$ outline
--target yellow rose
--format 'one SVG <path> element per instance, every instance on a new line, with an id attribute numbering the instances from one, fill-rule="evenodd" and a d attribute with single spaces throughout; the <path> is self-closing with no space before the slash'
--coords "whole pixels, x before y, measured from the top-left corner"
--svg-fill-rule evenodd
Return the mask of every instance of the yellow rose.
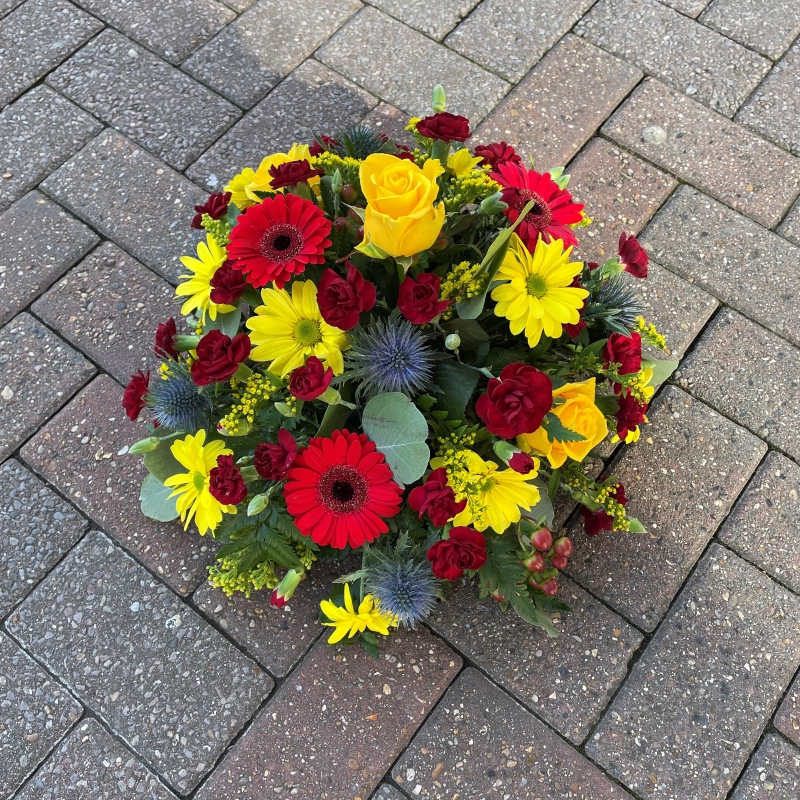
<path id="1" fill-rule="evenodd" d="M 360 185 L 368 203 L 364 219 L 364 245 L 373 244 L 392 256 L 410 257 L 430 247 L 436 241 L 445 219 L 444 203 L 434 205 L 439 189 L 436 179 L 445 171 L 437 159 L 429 159 L 421 169 L 415 163 L 392 155 L 376 153 L 367 157 L 360 165 Z"/>
<path id="2" fill-rule="evenodd" d="M 547 457 L 553 469 L 561 467 L 568 457 L 580 462 L 584 460 L 592 448 L 601 442 L 608 434 L 608 427 L 604 416 L 594 403 L 595 393 L 595 377 L 582 382 L 569 383 L 553 391 L 553 398 L 562 397 L 565 402 L 553 407 L 552 411 L 565 427 L 582 435 L 585 440 L 578 442 L 550 442 L 543 427 L 530 434 L 522 434 L 517 439 L 518 446 L 527 452 L 535 451 Z"/>
<path id="3" fill-rule="evenodd" d="M 261 199 L 256 193 L 257 191 L 266 192 L 272 191 L 271 178 L 269 171 L 271 167 L 298 160 L 305 160 L 310 162 L 311 157 L 309 146 L 304 144 L 294 144 L 288 153 L 276 153 L 265 157 L 262 161 L 249 184 L 245 190 L 252 203 L 260 203 Z M 319 183 L 319 176 L 310 179 L 309 184 Z"/>

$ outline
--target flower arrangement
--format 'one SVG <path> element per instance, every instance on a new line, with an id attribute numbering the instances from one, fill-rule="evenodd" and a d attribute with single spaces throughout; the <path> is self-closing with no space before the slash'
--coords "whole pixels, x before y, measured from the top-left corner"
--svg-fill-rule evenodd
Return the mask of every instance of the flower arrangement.
<path id="1" fill-rule="evenodd" d="M 256 169 L 246 168 L 197 210 L 191 226 L 205 233 L 176 290 L 184 320 L 161 323 L 154 339 L 158 370 L 133 376 L 122 401 L 131 420 L 147 407 L 153 419 L 149 436 L 131 447 L 149 470 L 141 489 L 142 512 L 161 521 L 179 519 L 222 543 L 209 579 L 228 594 L 270 589 L 272 606 L 285 606 L 315 563 L 359 553 L 362 567 L 340 579 L 319 612 L 334 641 L 358 642 L 370 652 L 398 625 L 414 626 L 429 614 L 448 582 L 476 576 L 482 593 L 555 636 L 551 613 L 568 608 L 557 598 L 558 578 L 574 550 L 570 538 L 553 536 L 553 500 L 560 491 L 578 502 L 589 537 L 605 531 L 643 532 L 642 524 L 627 515 L 625 488 L 612 476 L 597 479 L 587 466 L 590 454 L 607 438 L 636 442 L 654 389 L 676 365 L 642 356 L 643 345 L 666 349 L 663 337 L 643 319 L 635 290 L 622 273 L 645 279 L 649 260 L 635 238 L 621 235 L 618 255 L 601 265 L 574 259 L 578 230 L 592 222 L 571 195 L 563 168 L 537 173 L 505 141 L 468 149 L 469 120 L 445 111 L 444 91 L 435 87 L 432 115 L 408 123 L 413 150 L 361 125 L 266 157 Z"/>

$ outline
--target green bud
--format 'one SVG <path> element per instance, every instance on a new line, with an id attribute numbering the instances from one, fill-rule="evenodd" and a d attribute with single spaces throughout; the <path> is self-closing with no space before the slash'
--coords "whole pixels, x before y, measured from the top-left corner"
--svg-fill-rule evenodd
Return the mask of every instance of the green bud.
<path id="1" fill-rule="evenodd" d="M 269 497 L 265 494 L 261 494 L 253 497 L 248 504 L 247 512 L 247 516 L 255 516 L 265 509 L 269 503 Z"/>
<path id="2" fill-rule="evenodd" d="M 616 255 L 608 260 L 600 267 L 598 276 L 601 280 L 605 280 L 620 274 L 624 269 L 624 265 Z"/>
<path id="3" fill-rule="evenodd" d="M 284 402 L 275 402 L 274 406 L 282 416 L 289 418 L 296 416 L 296 411 Z"/>
<path id="4" fill-rule="evenodd" d="M 257 480 L 260 478 L 254 466 L 250 465 L 240 467 L 240 473 L 243 480 L 247 483 Z"/>
<path id="5" fill-rule="evenodd" d="M 333 175 L 331 179 L 331 188 L 334 194 L 340 194 L 342 190 L 343 186 L 343 178 L 340 170 L 337 168 Z"/>
<path id="6" fill-rule="evenodd" d="M 507 204 L 502 201 L 502 192 L 500 191 L 484 199 L 480 205 L 480 213 L 481 213 L 487 216 L 492 216 L 501 212 L 508 208 Z"/>
<path id="7" fill-rule="evenodd" d="M 500 459 L 506 463 L 512 458 L 515 453 L 520 452 L 519 449 L 508 442 L 503 440 L 499 440 L 493 444 L 493 450 Z"/>
<path id="8" fill-rule="evenodd" d="M 434 113 L 440 113 L 446 110 L 446 96 L 445 91 L 441 85 L 437 84 L 432 92 L 431 103 Z"/>
<path id="9" fill-rule="evenodd" d="M 196 349 L 201 337 L 194 335 L 179 335 L 174 338 L 174 347 L 179 352 L 184 352 Z"/>
<path id="10" fill-rule="evenodd" d="M 329 405 L 337 405 L 341 403 L 341 395 L 339 391 L 333 387 L 329 386 L 317 399 L 321 400 Z"/>
<path id="11" fill-rule="evenodd" d="M 158 436 L 151 436 L 135 443 L 130 447 L 128 452 L 131 454 L 145 454 L 154 451 L 160 446 L 161 440 Z"/>
<path id="12" fill-rule="evenodd" d="M 460 336 L 456 333 L 452 333 L 447 336 L 445 340 L 445 345 L 446 349 L 453 351 L 457 351 L 461 343 Z"/>
<path id="13" fill-rule="evenodd" d="M 305 573 L 290 569 L 279 583 L 277 587 L 273 590 L 270 600 L 271 607 L 283 608 L 290 599 L 297 587 L 305 576 Z"/>

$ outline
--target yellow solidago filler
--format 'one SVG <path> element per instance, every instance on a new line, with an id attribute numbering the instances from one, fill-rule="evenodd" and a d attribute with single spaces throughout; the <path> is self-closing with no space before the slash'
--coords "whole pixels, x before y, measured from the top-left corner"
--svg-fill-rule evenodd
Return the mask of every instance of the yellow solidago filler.
<path id="1" fill-rule="evenodd" d="M 482 170 L 473 170 L 462 176 L 457 176 L 450 182 L 450 195 L 444 199 L 447 212 L 458 211 L 464 204 L 480 201 L 494 194 L 502 188 Z"/>
<path id="2" fill-rule="evenodd" d="M 267 376 L 255 372 L 247 378 L 242 390 L 238 390 L 240 383 L 236 378 L 231 378 L 231 386 L 234 390 L 232 396 L 236 401 L 227 414 L 219 423 L 219 428 L 224 433 L 237 431 L 246 429 L 254 423 L 257 412 L 261 403 L 270 399 L 276 388 Z"/>
<path id="3" fill-rule="evenodd" d="M 613 518 L 613 530 L 618 530 L 625 531 L 630 529 L 630 523 L 628 520 L 625 506 L 620 503 L 610 494 L 621 485 L 617 483 L 604 486 L 598 493 L 595 501 L 602 506 L 608 515 Z"/>
<path id="4" fill-rule="evenodd" d="M 573 279 L 582 270 L 582 262 L 569 263 L 570 247 L 564 250 L 562 240 L 554 239 L 549 244 L 539 237 L 533 254 L 529 253 L 520 239 L 513 233 L 511 244 L 495 279 L 507 282 L 493 290 L 491 297 L 497 302 L 495 314 L 510 320 L 510 331 L 515 335 L 525 332 L 530 348 L 537 345 L 543 333 L 553 339 L 562 336 L 562 324 L 577 324 L 580 318 L 579 310 L 589 293 L 586 289 L 569 287 Z"/>
<path id="5" fill-rule="evenodd" d="M 366 595 L 355 612 L 349 584 L 345 583 L 344 588 L 344 608 L 339 607 L 329 600 L 325 600 L 320 603 L 321 612 L 331 621 L 322 624 L 335 628 L 328 640 L 328 644 L 335 644 L 347 636 L 349 639 L 367 630 L 388 636 L 390 626 L 397 626 L 397 621 L 394 616 L 381 610 L 378 601 L 374 599 L 373 595 Z"/>
<path id="6" fill-rule="evenodd" d="M 251 168 L 247 167 L 239 173 L 224 187 L 224 192 L 231 192 L 231 202 L 242 210 L 256 203 L 246 194 L 246 188 L 253 180 L 256 172 Z"/>
<path id="7" fill-rule="evenodd" d="M 418 123 L 422 120 L 418 117 L 411 117 L 408 121 L 405 127 L 405 130 L 411 132 L 416 132 Z"/>
<path id="8" fill-rule="evenodd" d="M 594 377 L 582 382 L 568 383 L 553 391 L 553 398 L 562 398 L 566 402 L 553 406 L 552 411 L 565 427 L 583 436 L 585 440 L 578 442 L 550 442 L 545 430 L 541 427 L 533 433 L 520 435 L 517 439 L 518 446 L 526 452 L 535 452 L 547 457 L 552 468 L 561 467 L 568 457 L 578 462 L 583 461 L 591 450 L 605 438 L 608 433 L 606 419 L 594 402 L 595 397 L 596 381 Z"/>
<path id="9" fill-rule="evenodd" d="M 447 162 L 447 168 L 459 178 L 465 177 L 469 175 L 473 172 L 474 167 L 482 161 L 482 157 L 473 157 L 468 148 L 462 148 L 449 155 Z"/>
<path id="10" fill-rule="evenodd" d="M 323 170 L 328 175 L 333 175 L 338 168 L 344 183 L 358 184 L 360 163 L 358 159 L 350 157 L 341 157 L 331 152 L 326 151 L 312 159 L 311 163 L 314 168 Z"/>
<path id="11" fill-rule="evenodd" d="M 323 320 L 317 302 L 317 290 L 313 280 L 295 281 L 291 284 L 291 297 L 285 289 L 263 288 L 261 295 L 264 304 L 255 308 L 255 315 L 247 320 L 253 350 L 249 353 L 251 360 L 259 362 L 270 361 L 269 370 L 283 376 L 304 364 L 308 356 L 313 355 L 332 368 L 335 375 L 341 374 L 344 369 L 342 350 L 347 349 L 348 345 L 344 331 L 329 325 Z"/>
<path id="12" fill-rule="evenodd" d="M 233 454 L 221 440 L 215 440 L 205 444 L 206 434 L 205 430 L 199 430 L 196 435 L 187 435 L 184 439 L 175 441 L 170 449 L 175 459 L 188 471 L 171 476 L 163 483 L 167 486 L 176 487 L 169 497 L 177 497 L 176 505 L 186 529 L 193 518 L 201 535 L 209 531 L 213 532 L 222 520 L 223 511 L 232 514 L 236 514 L 236 506 L 221 503 L 209 492 L 209 477 L 211 470 L 216 467 L 219 456 Z"/>
<path id="13" fill-rule="evenodd" d="M 306 160 L 310 162 L 311 158 L 309 146 L 304 144 L 294 144 L 287 153 L 276 153 L 265 157 L 256 171 L 251 181 L 244 189 L 251 203 L 260 203 L 261 199 L 256 193 L 257 191 L 266 192 L 272 191 L 271 177 L 269 171 L 271 167 L 298 160 Z M 310 186 L 320 182 L 317 176 L 309 181 Z"/>
<path id="14" fill-rule="evenodd" d="M 655 325 L 651 323 L 648 324 L 642 316 L 637 318 L 637 326 L 636 330 L 640 333 L 643 343 L 653 346 L 665 352 L 669 350 L 666 343 L 666 339 L 663 335 L 659 333 Z"/>
<path id="15" fill-rule="evenodd" d="M 481 264 L 472 264 L 468 261 L 463 261 L 451 267 L 450 271 L 445 276 L 440 287 L 440 299 L 451 299 L 455 302 L 449 306 L 442 315 L 442 319 L 446 320 L 452 316 L 454 304 L 481 294 L 485 288 L 488 278 L 488 273 L 481 273 Z"/>
<path id="16" fill-rule="evenodd" d="M 199 242 L 197 246 L 197 258 L 186 256 L 181 257 L 181 263 L 192 273 L 179 276 L 182 281 L 176 289 L 176 296 L 187 298 L 181 308 L 181 313 L 187 315 L 195 311 L 199 312 L 201 322 L 205 323 L 206 315 L 215 321 L 218 313 L 226 313 L 234 310 L 234 306 L 214 303 L 210 300 L 211 287 L 210 282 L 216 272 L 225 261 L 227 257 L 225 248 L 219 246 L 211 234 L 207 234 L 205 242 Z"/>

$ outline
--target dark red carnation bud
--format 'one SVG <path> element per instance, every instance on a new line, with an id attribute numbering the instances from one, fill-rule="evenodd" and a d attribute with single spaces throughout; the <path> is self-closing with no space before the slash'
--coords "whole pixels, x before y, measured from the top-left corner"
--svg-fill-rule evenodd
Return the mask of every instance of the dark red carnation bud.
<path id="1" fill-rule="evenodd" d="M 226 260 L 215 272 L 210 281 L 211 290 L 210 295 L 211 301 L 217 304 L 234 305 L 244 292 L 248 285 L 245 275 L 242 271 L 235 269 L 232 260 Z"/>
<path id="2" fill-rule="evenodd" d="M 418 513 L 420 520 L 425 512 L 435 527 L 442 527 L 449 521 L 463 511 L 466 506 L 466 499 L 456 502 L 454 490 L 447 484 L 447 476 L 445 468 L 438 468 L 430 473 L 422 486 L 415 487 L 409 494 L 408 501 L 410 508 Z"/>
<path id="3" fill-rule="evenodd" d="M 412 152 L 406 145 L 395 143 L 398 149 L 398 150 L 395 154 L 397 158 L 404 160 L 414 161 L 414 156 Z"/>
<path id="4" fill-rule="evenodd" d="M 351 204 L 356 202 L 359 196 L 358 190 L 351 184 L 344 184 L 341 192 L 341 196 L 345 203 Z"/>
<path id="5" fill-rule="evenodd" d="M 428 324 L 451 304 L 451 299 L 439 301 L 440 277 L 431 273 L 421 273 L 416 280 L 409 275 L 405 277 L 400 286 L 398 301 L 397 305 L 402 314 L 413 324 Z"/>
<path id="6" fill-rule="evenodd" d="M 567 558 L 571 557 L 573 550 L 573 543 L 568 537 L 564 536 L 556 540 L 553 544 L 553 549 L 555 554 L 562 557 Z"/>
<path id="7" fill-rule="evenodd" d="M 524 566 L 531 572 L 542 572 L 545 568 L 545 563 L 544 558 L 541 553 L 535 552 L 523 561 Z"/>
<path id="8" fill-rule="evenodd" d="M 522 163 L 520 157 L 512 146 L 503 141 L 499 143 L 492 143 L 475 147 L 474 153 L 475 157 L 482 157 L 482 161 L 478 166 L 486 166 L 495 167 L 500 164 L 507 163 Z"/>
<path id="9" fill-rule="evenodd" d="M 347 274 L 346 280 L 328 267 L 320 278 L 317 295 L 317 301 L 321 315 L 326 323 L 342 330 L 350 330 L 358 324 L 361 313 L 370 311 L 376 302 L 376 290 L 374 285 L 365 279 L 352 263 L 346 262 Z"/>
<path id="10" fill-rule="evenodd" d="M 175 319 L 170 317 L 167 321 L 158 325 L 155 337 L 154 353 L 160 358 L 177 358 L 178 352 L 175 347 L 175 337 L 177 332 Z"/>
<path id="11" fill-rule="evenodd" d="M 456 141 L 463 142 L 472 136 L 467 118 L 446 112 L 441 112 L 421 119 L 417 124 L 417 132 L 428 138 L 446 141 Z"/>
<path id="12" fill-rule="evenodd" d="M 438 541 L 428 550 L 427 557 L 431 564 L 431 568 L 434 575 L 443 580 L 453 581 L 462 577 L 465 571 L 480 569 L 486 561 L 485 538 L 482 534 L 468 527 L 455 527 L 450 530 L 448 539 Z"/>
<path id="13" fill-rule="evenodd" d="M 331 367 L 326 368 L 317 356 L 309 356 L 304 366 L 296 369 L 291 374 L 289 388 L 291 394 L 299 400 L 308 401 L 314 400 L 325 392 L 330 384 L 333 376 L 333 371 Z"/>
<path id="14" fill-rule="evenodd" d="M 550 560 L 551 565 L 557 569 L 562 570 L 566 568 L 568 564 L 568 558 L 564 556 L 557 555 L 553 555 Z"/>
<path id="15" fill-rule="evenodd" d="M 324 148 L 316 138 L 309 147 L 310 156 L 314 157 L 318 156 L 327 150 L 338 146 L 338 142 L 331 137 L 325 135 L 321 135 L 317 138 L 326 146 Z"/>
<path id="16" fill-rule="evenodd" d="M 521 474 L 528 474 L 535 469 L 535 463 L 532 457 L 528 454 L 520 451 L 514 454 L 508 462 L 508 466 L 515 471 Z"/>
<path id="17" fill-rule="evenodd" d="M 191 227 L 195 229 L 202 230 L 202 217 L 207 213 L 213 220 L 218 220 L 227 214 L 231 196 L 230 192 L 211 194 L 205 204 L 194 207 L 196 212 L 191 223 Z"/>
<path id="18" fill-rule="evenodd" d="M 587 262 L 587 266 L 590 271 L 592 271 L 596 269 L 600 266 L 599 262 L 589 261 L 591 262 Z"/>
<path id="19" fill-rule="evenodd" d="M 628 237 L 623 231 L 620 235 L 618 250 L 619 261 L 624 265 L 624 271 L 629 273 L 638 278 L 646 278 L 648 274 L 649 257 L 647 253 L 641 246 L 636 238 L 632 236 Z"/>
<path id="20" fill-rule="evenodd" d="M 254 456 L 254 466 L 259 476 L 266 480 L 271 480 L 275 481 L 283 479 L 294 462 L 297 455 L 297 446 L 296 442 L 290 433 L 284 429 L 278 429 L 278 443 L 259 443 L 255 449 Z"/>
<path id="21" fill-rule="evenodd" d="M 122 405 L 131 421 L 136 421 L 139 415 L 146 405 L 145 400 L 149 388 L 150 370 L 144 373 L 139 369 L 136 375 L 132 375 L 123 395 Z"/>
<path id="22" fill-rule="evenodd" d="M 220 455 L 217 460 L 217 465 L 209 472 L 209 493 L 222 504 L 229 505 L 236 505 L 244 500 L 247 495 L 247 489 L 239 469 L 235 464 L 232 455 Z"/>
<path id="23" fill-rule="evenodd" d="M 192 363 L 191 370 L 191 378 L 197 386 L 204 386 L 224 381 L 230 378 L 238 369 L 240 364 L 250 355 L 251 343 L 247 334 L 241 333 L 232 338 L 215 329 L 205 334 L 196 347 L 197 360 Z"/>
<path id="24" fill-rule="evenodd" d="M 312 169 L 310 163 L 304 159 L 293 161 L 269 167 L 269 174 L 271 178 L 270 183 L 272 190 L 276 190 L 287 187 L 293 187 L 300 183 L 306 183 L 314 177 L 323 175 L 324 171 Z"/>
<path id="25" fill-rule="evenodd" d="M 616 421 L 616 432 L 620 439 L 624 440 L 630 432 L 635 430 L 645 419 L 645 414 L 648 408 L 648 404 L 641 404 L 632 394 L 630 389 L 626 389 L 624 395 L 620 395 L 619 400 L 619 407 L 615 415 Z"/>
<path id="26" fill-rule="evenodd" d="M 531 537 L 531 544 L 538 550 L 544 552 L 548 551 L 552 546 L 553 540 L 551 531 L 547 528 L 542 528 Z"/>

